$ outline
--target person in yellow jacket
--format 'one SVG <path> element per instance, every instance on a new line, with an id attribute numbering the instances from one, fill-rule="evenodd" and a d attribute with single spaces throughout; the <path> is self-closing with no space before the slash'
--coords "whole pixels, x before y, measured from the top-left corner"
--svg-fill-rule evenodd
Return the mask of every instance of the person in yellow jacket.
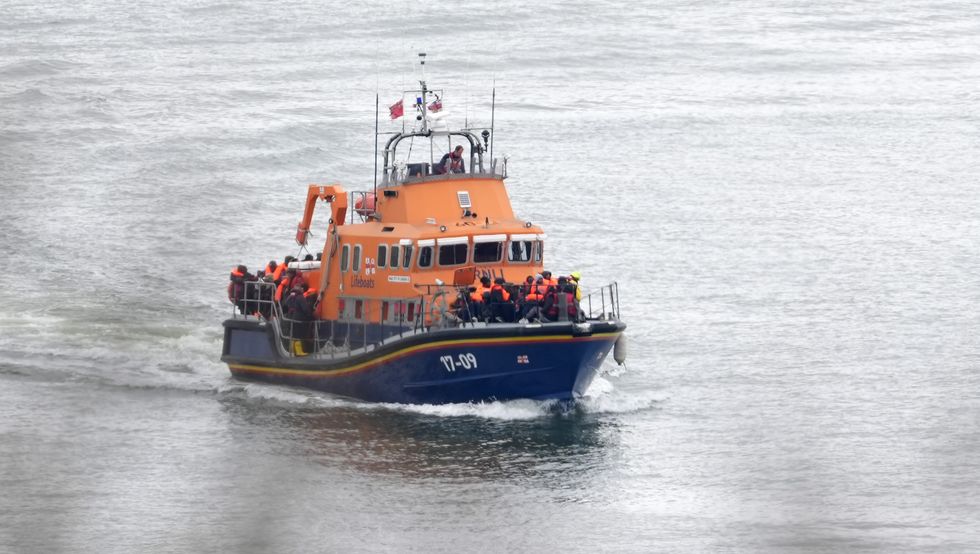
<path id="1" fill-rule="evenodd" d="M 573 271 L 570 275 L 571 280 L 573 281 L 576 287 L 575 292 L 575 297 L 576 301 L 581 301 L 582 297 L 582 291 L 580 283 L 581 273 L 580 271 Z"/>

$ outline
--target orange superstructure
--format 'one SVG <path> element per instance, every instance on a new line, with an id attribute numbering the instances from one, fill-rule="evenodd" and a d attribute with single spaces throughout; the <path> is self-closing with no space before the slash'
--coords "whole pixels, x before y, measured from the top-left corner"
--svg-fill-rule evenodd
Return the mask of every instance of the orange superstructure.
<path id="1" fill-rule="evenodd" d="M 451 175 L 424 175 L 398 182 L 391 178 L 388 185 L 378 189 L 375 210 L 362 213 L 363 221 L 352 224 L 344 220 L 348 197 L 339 185 L 310 185 L 304 218 L 297 233 L 297 242 L 305 245 L 316 200 L 330 201 L 332 214 L 323 247 L 321 267 L 302 270 L 307 283 L 319 283 L 320 299 L 316 312 L 319 319 L 365 319 L 370 322 L 380 322 L 386 314 L 397 315 L 390 307 L 420 297 L 419 285 L 451 284 L 468 285 L 473 279 L 461 282 L 457 275 L 467 275 L 501 277 L 516 284 L 541 271 L 544 235 L 540 227 L 515 217 L 503 181 L 504 175 L 472 173 Z M 301 269 L 305 264 L 293 262 Z"/>

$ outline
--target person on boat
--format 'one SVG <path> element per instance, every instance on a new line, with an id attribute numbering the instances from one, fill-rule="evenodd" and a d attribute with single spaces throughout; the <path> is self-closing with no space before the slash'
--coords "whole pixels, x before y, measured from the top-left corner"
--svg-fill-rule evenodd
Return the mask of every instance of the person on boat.
<path id="1" fill-rule="evenodd" d="M 480 320 L 485 319 L 486 315 L 485 313 L 487 306 L 491 284 L 489 277 L 485 276 L 480 279 L 480 284 L 474 287 L 470 287 L 469 294 L 469 304 L 468 306 L 470 317 L 475 320 Z"/>
<path id="2" fill-rule="evenodd" d="M 303 279 L 301 273 L 297 270 L 293 268 L 289 268 L 285 273 L 280 281 L 275 294 L 275 301 L 280 303 L 284 302 L 285 298 L 288 298 L 289 292 L 292 288 L 303 284 Z"/>
<path id="3" fill-rule="evenodd" d="M 581 287 L 580 283 L 581 275 L 580 271 L 572 271 L 569 277 L 570 283 L 574 284 L 575 290 L 575 298 L 577 302 L 580 302 L 582 298 L 582 294 Z"/>
<path id="4" fill-rule="evenodd" d="M 266 319 L 271 319 L 272 313 L 272 303 L 275 291 L 275 286 L 272 274 L 267 274 L 259 280 L 264 284 L 258 287 L 257 301 L 259 314 Z"/>
<path id="5" fill-rule="evenodd" d="M 290 320 L 290 335 L 293 340 L 294 354 L 304 355 L 312 351 L 311 328 L 314 317 L 313 309 L 305 294 L 309 287 L 303 283 L 291 288 L 290 292 L 283 305 L 284 314 L 286 319 Z"/>
<path id="6" fill-rule="evenodd" d="M 271 260 L 264 268 L 264 275 L 270 275 L 274 274 L 278 266 L 277 262 L 275 260 Z"/>
<path id="7" fill-rule="evenodd" d="M 245 265 L 238 265 L 230 272 L 230 281 L 228 289 L 228 297 L 231 302 L 236 305 L 241 313 L 247 315 L 249 312 L 246 305 L 247 287 L 246 283 L 257 279 L 249 273 Z"/>
<path id="8" fill-rule="evenodd" d="M 551 271 L 546 270 L 541 273 L 543 278 L 544 284 L 549 287 L 557 285 L 557 281 L 553 280 Z"/>
<path id="9" fill-rule="evenodd" d="M 275 282 L 279 284 L 282 278 L 282 276 L 287 269 L 290 262 L 295 260 L 294 256 L 288 255 L 284 259 L 283 263 L 277 266 L 277 267 L 273 274 Z"/>
<path id="10" fill-rule="evenodd" d="M 434 169 L 434 174 L 461 173 L 465 173 L 465 163 L 463 159 L 463 153 L 464 149 L 462 145 L 459 145 L 450 153 L 445 154 Z"/>
<path id="11" fill-rule="evenodd" d="M 536 316 L 544 300 L 546 292 L 546 288 L 541 285 L 542 279 L 539 275 L 537 279 L 537 284 L 532 283 L 527 289 L 524 294 L 521 312 L 522 319 L 531 319 Z"/>
<path id="12" fill-rule="evenodd" d="M 573 292 L 569 291 L 567 280 L 565 277 L 559 277 L 557 286 L 549 288 L 549 292 L 546 297 L 543 309 L 543 313 L 547 320 L 552 321 L 569 319 L 573 321 L 577 319 L 578 311 Z"/>
<path id="13" fill-rule="evenodd" d="M 504 322 L 513 322 L 514 318 L 514 306 L 511 302 L 511 297 L 510 293 L 505 287 L 506 282 L 504 278 L 498 276 L 495 280 L 490 290 L 489 296 L 490 316 L 489 321 Z"/>

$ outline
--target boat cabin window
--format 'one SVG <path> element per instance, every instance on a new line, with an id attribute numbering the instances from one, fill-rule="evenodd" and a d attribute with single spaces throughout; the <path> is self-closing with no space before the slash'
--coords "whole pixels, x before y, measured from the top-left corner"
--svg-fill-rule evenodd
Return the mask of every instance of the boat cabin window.
<path id="1" fill-rule="evenodd" d="M 474 244 L 473 263 L 493 263 L 500 262 L 503 248 L 502 249 L 503 243 L 499 242 L 485 242 Z"/>
<path id="2" fill-rule="evenodd" d="M 361 259 L 361 252 L 362 248 L 360 244 L 355 245 L 353 250 L 352 271 L 356 273 L 360 271 Z"/>
<path id="3" fill-rule="evenodd" d="M 531 260 L 532 254 L 533 242 L 521 240 L 522 241 L 511 241 L 509 250 L 508 251 L 508 261 L 518 263 L 526 263 Z"/>
<path id="4" fill-rule="evenodd" d="M 468 244 L 452 244 L 450 245 L 443 245 L 439 247 L 439 265 L 444 266 L 460 265 L 466 263 L 468 252 Z"/>
<path id="5" fill-rule="evenodd" d="M 403 266 L 404 269 L 409 269 L 411 265 L 412 257 L 412 245 L 404 245 Z"/>
<path id="6" fill-rule="evenodd" d="M 398 269 L 399 265 L 399 261 L 400 247 L 397 245 L 392 245 L 390 252 L 390 266 L 392 270 Z"/>
<path id="7" fill-rule="evenodd" d="M 423 246 L 419 248 L 418 266 L 421 268 L 426 268 L 431 267 L 432 263 L 433 253 L 433 246 Z"/>
<path id="8" fill-rule="evenodd" d="M 349 266 L 350 250 L 350 245 L 344 245 L 342 249 L 340 264 L 341 272 L 346 272 Z"/>
<path id="9" fill-rule="evenodd" d="M 377 267 L 382 268 L 386 267 L 387 261 L 387 245 L 383 244 L 379 244 L 378 248 L 377 261 Z"/>
<path id="10" fill-rule="evenodd" d="M 543 241 L 536 241 L 535 243 L 536 247 L 534 253 L 534 262 L 541 262 L 543 258 Z"/>

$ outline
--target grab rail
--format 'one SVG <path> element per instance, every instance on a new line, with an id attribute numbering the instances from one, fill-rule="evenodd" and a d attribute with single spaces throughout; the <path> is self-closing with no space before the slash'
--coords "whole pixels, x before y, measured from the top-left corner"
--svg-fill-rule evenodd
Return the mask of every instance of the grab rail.
<path id="1" fill-rule="evenodd" d="M 419 308 L 411 319 L 407 318 L 404 310 L 397 309 L 397 317 L 385 318 L 381 300 L 363 303 L 361 317 L 355 320 L 299 320 L 286 317 L 282 305 L 274 300 L 276 287 L 274 283 L 263 281 L 245 282 L 245 296 L 233 305 L 233 319 L 263 319 L 272 325 L 279 354 L 288 357 L 344 358 L 377 349 L 388 341 L 449 328 L 476 327 L 496 324 L 493 318 L 472 312 L 472 305 L 468 300 L 468 288 L 445 285 L 415 285 L 420 294 L 416 301 Z M 618 283 L 614 282 L 589 293 L 576 303 L 576 317 L 571 318 L 566 315 L 567 305 L 564 296 L 559 297 L 558 321 L 597 321 L 620 320 Z M 514 306 L 513 320 L 517 320 L 517 308 L 523 308 L 523 301 L 500 303 Z M 519 296 L 519 286 L 511 285 L 511 294 Z M 498 304 L 489 304 L 489 313 L 494 313 L 493 307 Z M 542 316 L 538 321 L 549 322 Z M 524 318 L 516 323 L 527 323 Z"/>

